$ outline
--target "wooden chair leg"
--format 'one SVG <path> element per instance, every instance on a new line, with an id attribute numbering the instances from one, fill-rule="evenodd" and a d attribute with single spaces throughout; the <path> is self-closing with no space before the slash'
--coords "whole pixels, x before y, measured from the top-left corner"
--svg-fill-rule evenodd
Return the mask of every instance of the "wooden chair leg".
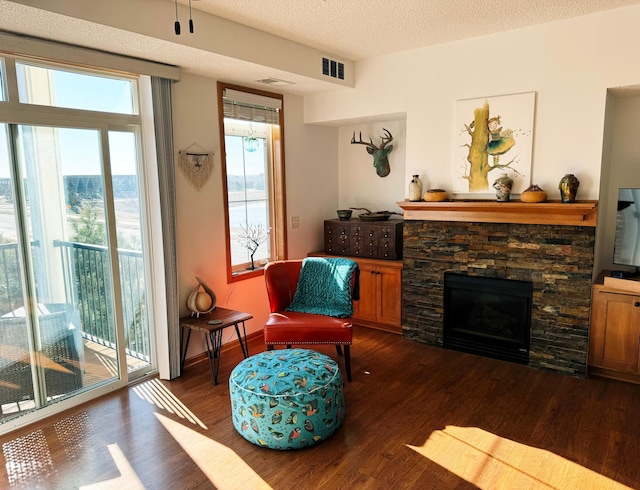
<path id="1" fill-rule="evenodd" d="M 344 354 L 345 359 L 345 363 L 347 376 L 348 381 L 351 382 L 352 380 L 351 372 L 350 351 L 350 345 L 345 345 L 344 348 L 345 356 Z"/>
<path id="2" fill-rule="evenodd" d="M 268 346 L 267 344 L 267 350 L 270 351 L 274 350 L 274 346 L 273 344 L 269 344 Z"/>
<path id="3" fill-rule="evenodd" d="M 343 355 L 342 346 L 338 344 L 336 344 L 336 350 L 338 355 L 341 356 Z"/>

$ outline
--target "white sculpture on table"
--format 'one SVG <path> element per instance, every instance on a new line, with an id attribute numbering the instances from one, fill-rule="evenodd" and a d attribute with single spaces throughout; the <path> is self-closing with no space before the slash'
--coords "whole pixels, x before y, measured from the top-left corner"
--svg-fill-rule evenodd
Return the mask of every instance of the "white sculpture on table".
<path id="1" fill-rule="evenodd" d="M 187 299 L 187 307 L 190 311 L 190 315 L 199 318 L 200 314 L 205 314 L 211 312 L 216 306 L 216 295 L 206 284 L 202 279 L 196 276 L 198 283 L 190 293 Z M 205 291 L 200 291 L 201 286 Z"/>

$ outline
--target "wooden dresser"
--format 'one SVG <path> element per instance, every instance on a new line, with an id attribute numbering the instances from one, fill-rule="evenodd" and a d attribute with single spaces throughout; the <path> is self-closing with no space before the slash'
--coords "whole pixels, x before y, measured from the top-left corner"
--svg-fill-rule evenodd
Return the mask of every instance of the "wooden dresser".
<path id="1" fill-rule="evenodd" d="M 403 220 L 376 221 L 368 222 L 356 218 L 351 220 L 328 219 L 324 221 L 324 252 L 328 254 L 355 257 L 364 257 L 388 260 L 396 260 L 402 258 L 402 242 Z"/>

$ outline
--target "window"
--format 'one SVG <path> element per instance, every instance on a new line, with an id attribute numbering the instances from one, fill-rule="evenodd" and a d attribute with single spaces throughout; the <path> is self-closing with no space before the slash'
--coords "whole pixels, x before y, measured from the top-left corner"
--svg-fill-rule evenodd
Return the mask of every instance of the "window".
<path id="1" fill-rule="evenodd" d="M 16 62 L 16 69 L 18 84 L 19 99 L 20 103 L 44 105 L 56 107 L 106 112 L 124 114 L 137 114 L 137 87 L 133 80 L 108 76 L 104 74 L 94 74 L 75 70 L 55 68 L 23 62 Z"/>
<path id="2" fill-rule="evenodd" d="M 243 88 L 218 82 L 219 114 L 223 160 L 223 171 L 226 237 L 227 243 L 227 274 L 229 282 L 255 276 L 267 262 L 285 258 L 286 228 L 284 189 L 284 157 L 282 131 L 283 124 L 282 95 Z"/>

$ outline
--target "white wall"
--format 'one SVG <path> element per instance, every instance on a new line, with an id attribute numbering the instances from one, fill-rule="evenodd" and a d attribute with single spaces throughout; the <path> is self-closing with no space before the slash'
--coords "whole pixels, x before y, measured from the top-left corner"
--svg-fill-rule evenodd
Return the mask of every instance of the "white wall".
<path id="1" fill-rule="evenodd" d="M 292 259 L 303 258 L 306 253 L 323 249 L 323 220 L 335 216 L 338 200 L 338 128 L 303 124 L 303 98 L 298 96 L 285 95 L 284 105 L 285 109 L 285 153 L 288 228 L 288 257 Z M 292 216 L 299 216 L 300 227 L 291 229 L 291 220 Z"/>
<path id="2" fill-rule="evenodd" d="M 366 117 L 373 118 L 397 112 L 406 112 L 406 157 L 404 183 L 408 183 L 414 171 L 419 171 L 427 187 L 441 187 L 450 191 L 452 187 L 453 136 L 456 131 L 454 109 L 457 100 L 536 91 L 536 100 L 531 181 L 547 191 L 550 199 L 559 199 L 558 182 L 565 173 L 573 173 L 581 180 L 577 199 L 599 199 L 607 91 L 609 87 L 629 86 L 640 83 L 640 63 L 635 62 L 640 41 L 640 6 L 633 6 L 578 18 L 361 61 L 356 64 L 356 87 L 352 90 L 339 90 L 305 97 L 305 122 L 313 123 L 351 124 L 350 119 Z M 344 168 L 353 164 L 343 147 L 346 143 L 341 130 L 340 166 L 341 177 L 347 173 Z"/>
<path id="3" fill-rule="evenodd" d="M 193 187 L 176 164 L 177 240 L 177 256 L 181 315 L 187 315 L 186 299 L 189 292 L 197 284 L 195 276 L 200 276 L 217 295 L 217 305 L 250 313 L 255 317 L 246 324 L 248 334 L 260 330 L 268 314 L 268 305 L 263 276 L 227 284 L 225 249 L 224 211 L 216 91 L 216 80 L 196 76 L 184 75 L 181 81 L 173 85 L 173 107 L 174 141 L 177 163 L 177 152 L 195 143 L 206 149 L 215 151 L 214 170 L 206 183 L 199 191 Z M 334 216 L 338 200 L 338 176 L 337 128 L 306 125 L 302 122 L 302 97 L 287 94 L 284 101 L 285 121 L 285 162 L 287 197 L 287 211 L 289 216 L 299 216 L 300 227 L 293 229 L 288 225 L 289 258 L 302 258 L 309 252 L 323 248 L 322 219 Z M 203 351 L 203 345 L 194 338 L 187 357 Z M 235 332 L 230 328 L 224 332 L 223 343 L 234 340 Z"/>
<path id="4" fill-rule="evenodd" d="M 397 206 L 396 202 L 404 200 L 407 194 L 409 181 L 405 183 L 406 147 L 406 124 L 404 120 L 351 125 L 341 127 L 339 133 L 339 190 L 338 209 L 347 209 L 351 207 L 366 208 L 372 211 L 390 211 L 402 213 L 402 209 Z M 358 141 L 361 133 L 363 141 L 367 142 L 371 139 L 376 146 L 380 146 L 383 128 L 388 130 L 393 137 L 393 141 L 388 145 L 393 145 L 393 149 L 388 155 L 391 172 L 385 177 L 378 176 L 373 165 L 373 156 L 367 153 L 365 146 L 351 143 L 354 132 Z M 328 217 L 336 218 L 335 209 L 333 209 Z M 354 217 L 362 211 L 354 211 Z"/>

